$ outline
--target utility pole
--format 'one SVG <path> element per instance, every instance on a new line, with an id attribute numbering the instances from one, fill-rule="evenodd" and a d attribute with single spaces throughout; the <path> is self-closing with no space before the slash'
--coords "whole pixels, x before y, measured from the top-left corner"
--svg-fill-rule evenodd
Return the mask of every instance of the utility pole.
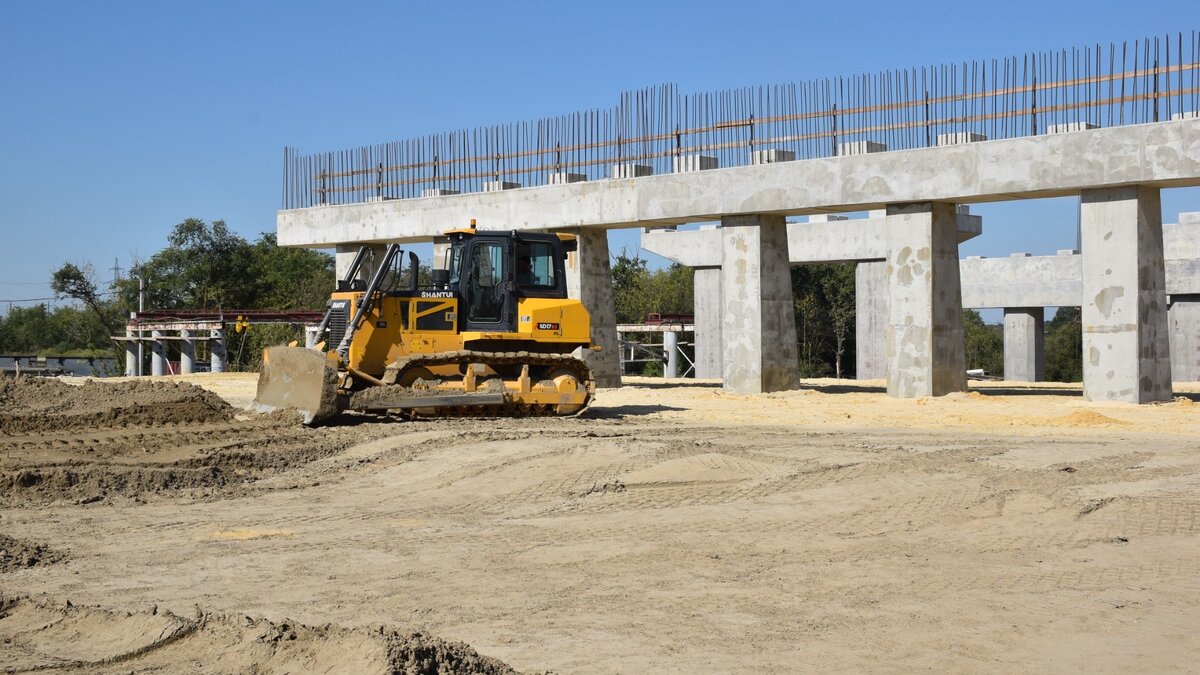
<path id="1" fill-rule="evenodd" d="M 139 377 L 142 374 L 145 360 L 145 346 L 142 339 L 143 335 L 142 331 L 138 329 L 137 334 L 138 339 L 137 346 L 137 355 L 138 363 L 136 373 Z M 145 297 L 145 289 L 144 276 L 138 275 L 138 309 L 139 313 L 144 311 Z"/>
<path id="2" fill-rule="evenodd" d="M 116 258 L 114 258 L 114 265 L 112 269 L 113 273 L 113 277 L 114 283 L 121 280 L 121 268 L 119 264 L 119 260 Z"/>

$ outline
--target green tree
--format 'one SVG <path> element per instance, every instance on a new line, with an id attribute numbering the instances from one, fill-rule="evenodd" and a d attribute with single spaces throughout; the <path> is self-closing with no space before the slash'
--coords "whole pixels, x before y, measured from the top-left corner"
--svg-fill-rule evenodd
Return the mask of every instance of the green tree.
<path id="1" fill-rule="evenodd" d="M 1081 311 L 1079 307 L 1059 307 L 1053 318 L 1045 325 L 1045 377 L 1047 381 L 1062 382 L 1082 382 L 1082 334 Z"/>
<path id="2" fill-rule="evenodd" d="M 1003 375 L 1003 326 L 996 324 L 986 324 L 977 310 L 967 309 L 963 314 L 965 359 L 968 370 L 980 368 L 992 375 Z"/>

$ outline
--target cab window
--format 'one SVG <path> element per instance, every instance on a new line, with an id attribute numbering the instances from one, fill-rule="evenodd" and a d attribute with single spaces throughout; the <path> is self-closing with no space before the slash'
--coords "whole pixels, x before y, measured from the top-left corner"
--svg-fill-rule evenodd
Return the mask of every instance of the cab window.
<path id="1" fill-rule="evenodd" d="M 517 251 L 516 281 L 521 288 L 532 289 L 547 289 L 556 287 L 554 256 L 554 249 L 550 244 L 543 242 L 518 242 Z"/>

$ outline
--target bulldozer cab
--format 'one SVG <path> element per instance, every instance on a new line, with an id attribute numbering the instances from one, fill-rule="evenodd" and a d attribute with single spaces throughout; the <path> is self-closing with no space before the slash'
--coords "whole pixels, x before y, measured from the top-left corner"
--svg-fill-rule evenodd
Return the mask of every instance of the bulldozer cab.
<path id="1" fill-rule="evenodd" d="M 516 331 L 517 309 L 520 298 L 567 298 L 564 269 L 566 250 L 573 249 L 574 239 L 568 235 L 567 241 L 558 235 L 533 233 L 457 231 L 451 233 L 451 247 L 447 254 L 446 286 L 462 298 L 463 330 L 509 333 Z"/>

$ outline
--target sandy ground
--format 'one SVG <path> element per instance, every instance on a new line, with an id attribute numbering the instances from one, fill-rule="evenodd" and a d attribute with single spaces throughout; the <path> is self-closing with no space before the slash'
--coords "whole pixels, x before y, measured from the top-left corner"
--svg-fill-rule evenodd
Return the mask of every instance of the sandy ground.
<path id="1" fill-rule="evenodd" d="M 0 593 L 39 596 L 39 602 L 102 606 L 142 617 L 210 612 L 351 629 L 385 623 L 461 642 L 524 672 L 767 672 L 819 670 L 1058 671 L 1192 671 L 1200 656 L 1200 386 L 1183 387 L 1176 402 L 1144 406 L 1083 402 L 1077 386 L 987 383 L 942 399 L 889 400 L 878 382 L 811 381 L 800 391 L 758 396 L 730 396 L 711 383 L 637 380 L 618 390 L 604 390 L 583 418 L 364 423 L 311 431 L 234 412 L 228 420 L 37 433 L 0 432 L 3 512 L 0 533 L 50 552 L 45 562 L 0 573 Z M 253 398 L 253 375 L 187 377 L 239 407 Z M 0 617 L 3 644 L 36 645 L 20 625 Z"/>

